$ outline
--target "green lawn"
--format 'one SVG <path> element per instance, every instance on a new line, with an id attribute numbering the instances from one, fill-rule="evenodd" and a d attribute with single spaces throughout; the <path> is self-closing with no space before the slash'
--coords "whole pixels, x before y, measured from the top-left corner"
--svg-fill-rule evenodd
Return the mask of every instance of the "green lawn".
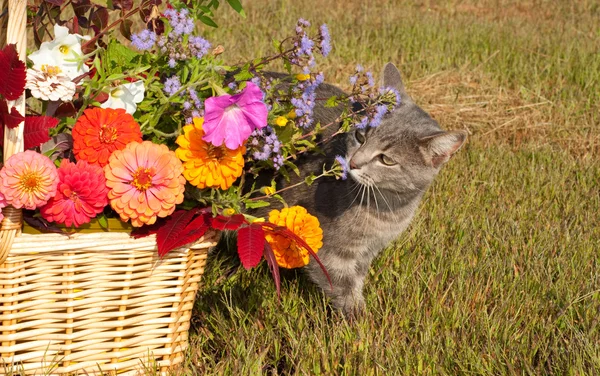
<path id="1" fill-rule="evenodd" d="M 429 192 L 410 230 L 375 261 L 366 285 L 367 315 L 350 324 L 331 310 L 322 295 L 300 272 L 285 272 L 280 302 L 266 265 L 249 272 L 235 266 L 235 256 L 223 253 L 212 256 L 193 320 L 192 345 L 183 374 L 334 374 L 361 375 L 380 374 L 591 375 L 600 373 L 600 255 L 600 193 L 600 123 L 600 7 L 597 2 L 527 1 L 413 1 L 402 6 L 380 0 L 335 2 L 254 0 L 243 2 L 248 16 L 244 21 L 227 8 L 215 16 L 221 28 L 205 32 L 210 41 L 225 45 L 227 61 L 235 62 L 269 52 L 272 38 L 282 38 L 292 31 L 298 17 L 329 24 L 335 47 L 331 57 L 319 63 L 329 81 L 345 87 L 356 62 L 378 73 L 385 62 L 392 61 L 403 71 L 408 91 L 448 129 L 466 128 L 472 133 L 468 145 L 450 162 Z"/>

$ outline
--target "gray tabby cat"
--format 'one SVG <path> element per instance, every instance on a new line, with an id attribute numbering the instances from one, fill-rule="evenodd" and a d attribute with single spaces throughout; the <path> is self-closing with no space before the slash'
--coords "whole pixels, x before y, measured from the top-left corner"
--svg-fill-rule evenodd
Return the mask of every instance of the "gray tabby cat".
<path id="1" fill-rule="evenodd" d="M 318 179 L 313 185 L 285 191 L 281 194 L 289 205 L 302 205 L 312 214 L 318 217 L 324 233 L 323 246 L 318 255 L 331 277 L 331 285 L 316 262 L 312 262 L 305 268 L 310 278 L 320 286 L 331 299 L 334 307 L 351 316 L 364 311 L 363 284 L 372 260 L 407 228 L 425 192 L 444 164 L 465 142 L 468 134 L 464 131 L 443 131 L 433 119 L 413 102 L 404 89 L 398 69 L 389 62 L 384 69 L 384 86 L 396 88 L 401 96 L 401 104 L 391 113 L 387 115 L 378 127 L 339 135 L 325 148 L 325 155 L 311 156 L 297 162 L 302 174 L 300 179 L 312 172 L 319 174 L 324 164 L 331 165 L 336 155 L 341 155 L 347 160 L 350 167 L 347 180 L 337 180 L 332 177 Z M 315 106 L 315 122 L 327 124 L 335 120 L 341 113 L 340 109 L 325 108 L 322 103 Z M 338 88 L 323 84 L 317 89 L 317 99 L 343 94 Z"/>

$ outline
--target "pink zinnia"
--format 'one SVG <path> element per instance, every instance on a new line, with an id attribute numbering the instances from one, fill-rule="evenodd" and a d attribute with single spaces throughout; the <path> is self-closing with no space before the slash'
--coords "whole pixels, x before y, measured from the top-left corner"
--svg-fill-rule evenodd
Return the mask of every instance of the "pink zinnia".
<path id="1" fill-rule="evenodd" d="M 106 180 L 102 168 L 96 165 L 89 164 L 88 162 L 81 160 L 75 164 L 65 159 L 63 159 L 58 170 L 59 182 L 56 195 L 44 206 L 40 210 L 42 217 L 51 222 L 63 223 L 67 226 L 74 226 L 78 227 L 82 224 L 87 223 L 98 214 L 101 213 L 108 202 Z"/>
<path id="2" fill-rule="evenodd" d="M 5 199 L 2 193 L 0 191 L 0 224 L 5 216 L 2 214 L 2 208 L 6 207 L 7 204 Z"/>
<path id="3" fill-rule="evenodd" d="M 256 128 L 264 128 L 267 124 L 267 119 L 268 111 L 263 99 L 263 94 L 259 88 L 252 82 L 247 82 L 246 87 L 238 94 L 232 96 L 227 94 L 206 99 L 205 104 L 204 130 L 205 135 L 202 139 L 216 146 L 221 146 L 224 142 L 228 149 L 234 150 L 242 145 Z"/>
<path id="4" fill-rule="evenodd" d="M 4 196 L 6 203 L 16 208 L 22 208 L 33 210 L 46 204 L 48 200 L 56 194 L 56 189 L 58 182 L 58 177 L 57 170 L 54 164 L 48 157 L 30 150 L 12 155 L 6 162 L 0 173 L 0 191 Z"/>
<path id="5" fill-rule="evenodd" d="M 123 221 L 131 220 L 131 224 L 136 227 L 155 223 L 157 217 L 166 217 L 173 213 L 177 204 L 183 202 L 185 186 L 185 179 L 182 174 L 183 166 L 173 151 L 169 150 L 166 145 L 157 145 L 147 140 L 141 143 L 131 142 L 122 150 L 117 150 L 112 153 L 104 170 L 105 175 L 109 189 L 108 196 L 111 207 L 118 213 Z"/>

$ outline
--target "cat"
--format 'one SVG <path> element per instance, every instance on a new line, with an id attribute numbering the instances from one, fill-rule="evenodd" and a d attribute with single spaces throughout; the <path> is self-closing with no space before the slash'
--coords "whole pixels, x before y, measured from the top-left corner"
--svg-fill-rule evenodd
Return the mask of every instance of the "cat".
<path id="1" fill-rule="evenodd" d="M 366 310 L 363 289 L 366 275 L 373 260 L 378 254 L 405 231 L 412 219 L 426 190 L 442 167 L 465 142 L 468 133 L 464 131 L 443 131 L 434 119 L 414 103 L 405 91 L 398 68 L 388 62 L 383 71 L 383 85 L 398 90 L 401 100 L 399 106 L 386 116 L 378 127 L 336 135 L 324 148 L 324 153 L 302 158 L 296 163 L 302 175 L 284 184 L 293 184 L 312 173 L 319 174 L 325 165 L 331 166 L 336 156 L 340 155 L 346 160 L 349 167 L 347 180 L 325 177 L 318 179 L 310 186 L 305 185 L 281 192 L 288 205 L 301 205 L 318 218 L 323 231 L 323 246 L 317 254 L 330 276 L 331 284 L 317 263 L 312 260 L 305 268 L 308 275 L 330 298 L 334 307 L 352 318 Z M 336 120 L 341 113 L 341 108 L 326 108 L 322 102 L 317 102 L 314 111 L 315 123 L 327 124 Z M 317 90 L 317 98 L 327 98 L 344 94 L 338 87 L 322 83 Z"/>

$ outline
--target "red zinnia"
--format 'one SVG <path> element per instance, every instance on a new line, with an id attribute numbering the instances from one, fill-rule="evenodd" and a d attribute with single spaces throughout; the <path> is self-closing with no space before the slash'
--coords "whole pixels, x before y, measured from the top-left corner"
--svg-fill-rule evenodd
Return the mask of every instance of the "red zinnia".
<path id="1" fill-rule="evenodd" d="M 108 159 L 114 150 L 123 150 L 127 144 L 134 141 L 137 142 L 142 142 L 142 136 L 139 125 L 130 114 L 126 113 L 124 109 L 98 108 L 86 109 L 83 114 L 77 121 L 72 130 L 73 142 L 73 152 L 78 160 L 84 160 L 102 167 L 108 163 Z"/>
<path id="2" fill-rule="evenodd" d="M 77 227 L 84 223 L 87 223 L 98 214 L 102 212 L 104 208 L 108 203 L 108 189 L 102 168 L 96 165 L 92 165 L 85 161 L 79 161 L 75 164 L 63 158 L 60 168 L 58 169 L 59 181 L 56 195 L 44 206 L 40 209 L 41 215 L 47 220 L 52 222 L 63 223 L 67 226 L 75 225 Z"/>

